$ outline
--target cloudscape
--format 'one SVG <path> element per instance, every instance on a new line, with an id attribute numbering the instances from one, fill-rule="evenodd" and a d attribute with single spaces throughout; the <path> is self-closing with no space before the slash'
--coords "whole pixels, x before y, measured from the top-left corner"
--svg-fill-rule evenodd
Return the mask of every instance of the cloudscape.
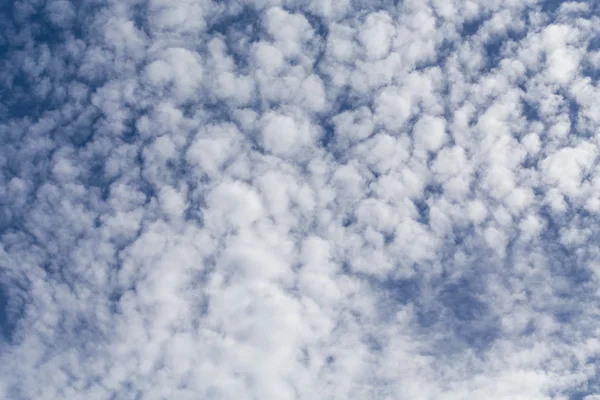
<path id="1" fill-rule="evenodd" d="M 0 398 L 10 400 L 467 400 L 599 400 L 600 391 L 600 1 L 513 0 L 9 0 L 0 4 Z"/>

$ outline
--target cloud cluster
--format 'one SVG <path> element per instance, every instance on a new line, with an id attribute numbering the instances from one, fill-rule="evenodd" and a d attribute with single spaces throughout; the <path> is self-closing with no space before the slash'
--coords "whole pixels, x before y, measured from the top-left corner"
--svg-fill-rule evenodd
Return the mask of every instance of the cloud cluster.
<path id="1" fill-rule="evenodd" d="M 65 1 L 16 0 L 0 7 L 0 356 L 0 397 L 8 399 L 469 399 L 596 399 L 600 394 L 600 375 L 596 366 L 600 353 L 600 274 L 596 227 L 600 219 L 600 108 L 600 8 L 595 2 L 406 0 L 402 1 L 192 0 Z"/>

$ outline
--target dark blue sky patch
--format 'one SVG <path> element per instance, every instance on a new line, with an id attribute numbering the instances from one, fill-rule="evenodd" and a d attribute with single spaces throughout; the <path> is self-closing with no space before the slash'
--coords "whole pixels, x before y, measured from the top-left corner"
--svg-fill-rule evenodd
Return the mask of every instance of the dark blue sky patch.
<path id="1" fill-rule="evenodd" d="M 467 323 L 462 321 L 453 325 L 453 330 L 457 338 L 464 346 L 477 352 L 484 351 L 494 344 L 494 343 L 501 335 L 501 322 L 496 318 L 485 318 L 481 320 L 474 320 Z"/>
<path id="2" fill-rule="evenodd" d="M 342 219 L 342 223 L 343 227 L 347 228 L 352 226 L 356 224 L 357 222 L 356 216 L 352 213 L 353 214 L 347 213 L 349 214 L 344 215 Z"/>
<path id="3" fill-rule="evenodd" d="M 4 58 L 11 48 L 13 38 L 17 33 L 17 28 L 14 23 L 11 16 L 11 8 L 10 3 L 0 2 L 0 55 Z"/>
<path id="4" fill-rule="evenodd" d="M 475 234 L 475 230 L 471 227 L 466 229 L 462 229 L 454 228 L 449 243 L 453 250 L 459 249 L 471 235 Z"/>
<path id="5" fill-rule="evenodd" d="M 345 86 L 336 93 L 335 100 L 331 100 L 331 108 L 327 115 L 321 115 L 316 117 L 322 130 L 322 135 L 320 141 L 321 147 L 328 150 L 339 163 L 346 163 L 349 143 L 338 139 L 335 132 L 335 125 L 332 119 L 337 115 L 347 111 L 357 110 L 362 107 L 368 107 L 373 112 L 371 108 L 371 99 L 357 93 L 349 86 Z M 326 86 L 331 85 L 331 77 L 322 74 L 321 78 Z"/>
<path id="6" fill-rule="evenodd" d="M 429 224 L 429 216 L 430 210 L 428 202 L 424 199 L 418 199 L 413 201 L 414 204 L 417 209 L 418 215 L 418 216 L 417 220 L 422 224 L 428 226 Z"/>
<path id="7" fill-rule="evenodd" d="M 313 29 L 316 37 L 310 45 L 315 53 L 315 57 L 313 65 L 313 70 L 319 77 L 323 78 L 324 73 L 322 71 L 322 64 L 326 51 L 326 44 L 329 33 L 329 29 L 323 18 L 311 13 L 304 13 L 304 17 L 306 18 Z"/>
<path id="8" fill-rule="evenodd" d="M 570 226 L 578 226 L 584 222 L 583 217 L 578 217 L 576 211 L 572 210 L 564 216 L 553 215 L 547 207 L 543 207 L 540 211 L 540 215 L 544 217 L 546 222 L 546 228 L 541 234 L 542 242 L 541 244 L 547 259 L 548 265 L 553 274 L 564 279 L 564 281 L 569 283 L 569 287 L 560 290 L 555 294 L 560 295 L 563 291 L 565 296 L 573 298 L 586 295 L 586 285 L 592 282 L 593 274 L 586 264 L 585 260 L 581 260 L 578 256 L 576 249 L 572 249 L 560 243 L 561 233 L 563 227 Z"/>
<path id="9" fill-rule="evenodd" d="M 443 196 L 444 191 L 443 188 L 442 184 L 438 183 L 430 183 L 425 186 L 423 194 L 423 198 L 426 199 L 435 198 Z"/>
<path id="10" fill-rule="evenodd" d="M 560 224 L 567 221 L 563 221 L 564 216 L 558 215 L 553 211 L 551 207 L 547 205 L 544 205 L 539 208 L 538 213 L 541 218 L 546 222 L 546 227 L 541 234 L 541 239 L 545 242 L 552 243 L 558 242 L 560 230 L 563 225 Z M 542 197 L 546 195 L 545 190 L 541 190 L 540 192 L 536 194 Z"/>
<path id="11" fill-rule="evenodd" d="M 4 8 L 12 26 L 7 27 L 0 23 L 0 36 L 5 36 L 0 44 L 1 68 L 3 72 L 0 76 L 0 102 L 3 106 L 1 111 L 4 118 L 20 118 L 26 116 L 31 117 L 38 116 L 45 111 L 55 108 L 63 101 L 63 94 L 57 84 L 63 77 L 74 74 L 75 64 L 68 63 L 70 56 L 64 46 L 67 41 L 84 34 L 71 29 L 66 30 L 57 26 L 49 20 L 41 4 L 38 9 L 25 10 L 14 2 Z M 22 68 L 26 64 L 35 69 L 39 69 L 41 65 L 46 64 L 44 71 L 35 71 L 27 72 Z"/>
<path id="12" fill-rule="evenodd" d="M 345 275 L 348 275 L 352 273 L 352 263 L 347 260 L 344 260 L 342 263 L 341 269 L 341 273 Z"/>
<path id="13" fill-rule="evenodd" d="M 543 12 L 550 13 L 554 13 L 559 9 L 562 4 L 568 1 L 569 0 L 542 0 L 541 5 L 541 9 Z"/>
<path id="14" fill-rule="evenodd" d="M 95 107 L 90 107 L 75 115 L 72 120 L 61 123 L 59 121 L 59 129 L 54 129 L 51 133 L 51 137 L 58 143 L 66 143 L 79 150 L 83 149 L 89 144 L 90 144 L 95 136 L 95 131 L 89 128 L 98 123 L 102 116 L 101 111 Z"/>
<path id="15" fill-rule="evenodd" d="M 538 121 L 540 120 L 540 116 L 538 111 L 534 104 L 532 104 L 528 101 L 522 97 L 521 102 L 521 112 L 523 116 L 527 119 L 527 121 L 533 122 Z"/>
<path id="16" fill-rule="evenodd" d="M 16 72 L 11 78 L 9 84 L 3 86 L 0 90 L 0 102 L 3 106 L 3 117 L 7 119 L 13 119 L 38 116 L 44 112 L 55 108 L 59 105 L 49 96 L 50 92 L 45 94 L 42 92 L 35 96 L 36 87 L 41 83 L 31 78 L 22 72 Z M 14 63 L 6 62 L 2 69 L 8 70 L 10 64 L 14 65 L 19 63 Z"/>
<path id="17" fill-rule="evenodd" d="M 148 36 L 150 36 L 150 33 L 148 29 L 148 10 L 146 4 L 143 2 L 134 4 L 130 7 L 130 15 L 129 17 L 134 24 L 137 29 L 144 33 Z"/>
<path id="18" fill-rule="evenodd" d="M 596 34 L 588 43 L 588 45 L 586 50 L 589 54 L 589 52 L 599 51 L 600 49 L 600 34 Z"/>
<path id="19" fill-rule="evenodd" d="M 320 138 L 320 145 L 322 148 L 332 151 L 335 143 L 335 126 L 332 121 L 330 117 L 325 117 L 321 124 L 322 130 L 322 134 Z"/>
<path id="20" fill-rule="evenodd" d="M 14 328 L 14 324 L 9 307 L 9 298 L 4 287 L 4 285 L 0 284 L 0 329 L 4 340 L 11 341 Z"/>
<path id="21" fill-rule="evenodd" d="M 330 117 L 322 118 L 321 131 L 321 135 L 319 139 L 319 146 L 324 149 L 328 151 L 335 159 L 343 160 L 343 152 L 339 149 L 336 148 L 337 140 L 335 134 L 335 126 L 332 121 Z"/>
<path id="22" fill-rule="evenodd" d="M 363 96 L 355 92 L 353 88 L 349 86 L 344 86 L 337 94 L 335 100 L 332 101 L 332 106 L 330 114 L 331 117 L 344 112 L 358 109 L 363 106 L 371 108 L 370 105 L 372 99 Z M 323 79 L 326 85 L 330 83 L 326 75 Z"/>
<path id="23" fill-rule="evenodd" d="M 304 12 L 304 16 L 308 21 L 314 30 L 315 34 L 319 37 L 325 39 L 329 36 L 329 28 L 326 21 L 321 17 L 313 13 L 308 12 Z M 302 12 L 299 9 L 298 12 Z"/>
<path id="24" fill-rule="evenodd" d="M 596 391 L 582 390 L 576 390 L 572 391 L 569 391 L 568 396 L 568 400 L 585 400 L 587 396 L 592 395 L 598 393 Z"/>
<path id="25" fill-rule="evenodd" d="M 462 278 L 455 283 L 445 284 L 440 293 L 440 300 L 442 304 L 449 309 L 455 318 L 460 321 L 468 321 L 481 320 L 487 315 L 489 308 L 487 304 L 483 302 L 480 298 L 482 288 L 480 287 L 481 283 L 475 283 L 472 279 Z"/>
<path id="26" fill-rule="evenodd" d="M 397 7 L 401 9 L 403 0 L 350 0 L 350 3 L 354 12 L 360 15 L 368 14 L 366 13 L 370 12 L 374 12 L 382 10 L 385 10 L 389 12 Z"/>
<path id="27" fill-rule="evenodd" d="M 22 232 L 25 228 L 25 219 L 24 217 L 27 211 L 28 210 L 18 205 L 10 204 L 0 204 L 0 237 L 6 233 L 17 232 Z"/>
<path id="28" fill-rule="evenodd" d="M 557 307 L 552 313 L 555 320 L 557 322 L 560 324 L 570 324 L 582 314 L 582 310 L 576 308 L 572 306 L 568 307 Z"/>
<path id="29" fill-rule="evenodd" d="M 198 183 L 195 181 L 190 181 L 189 186 L 190 184 L 188 199 L 187 203 L 187 207 L 184 214 L 184 218 L 186 221 L 193 222 L 200 227 L 204 226 L 204 222 L 203 211 L 205 209 L 206 203 L 203 190 L 197 187 L 193 187 Z"/>
<path id="30" fill-rule="evenodd" d="M 569 134 L 572 136 L 587 138 L 592 136 L 593 132 L 586 131 L 579 122 L 580 120 L 580 113 L 581 107 L 577 101 L 565 94 L 565 100 L 567 104 L 567 111 L 569 116 L 570 126 L 570 130 Z"/>
<path id="31" fill-rule="evenodd" d="M 62 339 L 69 342 L 69 346 L 74 346 L 80 349 L 86 354 L 93 355 L 95 351 L 112 332 L 105 326 L 97 323 L 93 317 L 94 313 L 87 315 L 82 314 L 70 316 L 65 315 L 61 318 L 57 328 L 62 334 Z"/>
<path id="32" fill-rule="evenodd" d="M 451 233 L 450 233 L 443 238 L 443 242 L 438 250 L 437 258 L 442 270 L 441 276 L 433 282 L 434 287 L 439 287 L 448 277 L 451 272 L 457 268 L 455 256 L 456 256 L 457 252 L 465 252 L 469 254 L 481 252 L 477 248 L 474 239 L 476 235 L 475 229 L 471 226 L 460 227 L 454 226 Z M 459 268 L 463 268 L 465 266 L 458 266 Z"/>
<path id="33" fill-rule="evenodd" d="M 417 61 L 415 66 L 415 70 L 420 71 L 424 71 L 429 68 L 441 66 L 445 65 L 446 61 L 453 53 L 456 48 L 456 44 L 447 40 L 443 40 L 442 42 L 436 49 L 435 59 L 433 60 L 426 59 Z"/>
<path id="34" fill-rule="evenodd" d="M 438 323 L 441 329 L 452 333 L 458 342 L 475 350 L 482 351 L 490 347 L 499 336 L 501 331 L 500 324 L 497 317 L 492 312 L 493 308 L 487 303 L 486 290 L 489 271 L 494 268 L 495 262 L 482 253 L 467 261 L 467 265 L 448 266 L 448 274 L 457 274 L 454 270 L 463 269 L 461 276 L 450 281 L 448 276 L 442 276 L 435 285 L 440 285 L 433 289 L 437 292 L 436 300 L 439 314 Z M 469 251 L 465 246 L 464 250 Z"/>
<path id="35" fill-rule="evenodd" d="M 254 8 L 247 6 L 242 6 L 244 7 L 231 9 L 228 13 L 219 16 L 214 20 L 209 22 L 207 34 L 220 34 L 224 38 L 229 54 L 234 60 L 237 66 L 241 71 L 245 71 L 250 67 L 248 55 L 248 50 L 251 44 L 265 38 L 266 33 L 262 27 L 262 13 Z"/>
<path id="36" fill-rule="evenodd" d="M 538 156 L 527 154 L 521 163 L 521 165 L 523 169 L 527 169 L 536 170 L 538 166 L 538 163 L 540 159 Z"/>
<path id="37" fill-rule="evenodd" d="M 384 239 L 384 244 L 387 245 L 392 244 L 396 237 L 396 235 L 394 232 L 390 233 L 385 233 L 385 232 L 383 233 Z"/>
<path id="38" fill-rule="evenodd" d="M 482 319 L 464 320 L 458 319 L 442 307 L 436 309 L 430 307 L 417 310 L 417 320 L 422 334 L 430 336 L 435 339 L 434 345 L 436 357 L 442 359 L 449 356 L 469 350 L 473 351 L 478 354 L 487 351 L 501 335 L 501 326 L 498 319 L 488 316 Z M 474 307 L 472 305 L 463 307 Z"/>
<path id="39" fill-rule="evenodd" d="M 504 34 L 491 36 L 491 38 L 483 44 L 483 50 L 485 58 L 486 66 L 489 70 L 496 68 L 502 60 L 509 55 L 511 49 L 510 45 L 516 42 L 517 43 L 527 35 L 528 30 L 524 30 L 518 31 L 509 27 L 508 31 Z"/>
<path id="40" fill-rule="evenodd" d="M 228 122 L 235 121 L 234 114 L 234 110 L 230 107 L 223 101 L 212 98 L 207 98 L 202 106 L 202 112 L 207 114 L 205 124 L 217 124 L 221 122 Z M 185 115 L 193 115 L 193 109 L 194 105 L 191 104 L 187 107 L 182 107 Z M 258 99 L 254 105 L 258 106 Z M 187 113 L 185 112 L 187 108 Z"/>
<path id="41" fill-rule="evenodd" d="M 35 1 L 11 1 L 3 10 L 9 15 L 11 20 L 18 31 L 26 30 L 30 39 L 40 43 L 56 44 L 61 42 L 68 31 L 60 26 L 46 7 L 45 1 L 38 1 L 36 5 Z"/>
<path id="42" fill-rule="evenodd" d="M 593 377 L 571 389 L 564 391 L 560 394 L 568 396 L 568 400 L 585 400 L 587 396 L 596 395 L 600 394 L 600 370 L 598 366 L 598 357 L 593 357 L 587 361 L 587 365 L 593 365 L 595 373 Z"/>
<path id="43" fill-rule="evenodd" d="M 577 395 L 583 395 L 583 399 L 585 399 L 585 396 L 594 395 L 600 394 L 600 357 L 596 356 L 588 358 L 586 362 L 587 365 L 593 366 L 594 370 L 594 376 L 586 381 L 584 384 L 582 384 Z M 580 400 L 580 397 L 570 397 L 570 400 Z"/>
<path id="44" fill-rule="evenodd" d="M 125 290 L 120 290 L 114 289 L 107 297 L 109 298 L 107 298 L 109 310 L 111 314 L 116 314 L 120 313 L 120 302 L 125 292 Z"/>
<path id="45" fill-rule="evenodd" d="M 380 283 L 378 287 L 385 293 L 385 297 L 392 301 L 393 303 L 404 304 L 417 299 L 420 294 L 420 284 L 419 280 L 415 278 L 416 279 L 389 279 Z"/>
<path id="46" fill-rule="evenodd" d="M 140 137 L 139 133 L 136 127 L 137 118 L 129 112 L 128 118 L 123 122 L 124 127 L 122 132 L 120 132 L 119 139 L 125 143 L 130 144 L 134 144 L 139 141 Z"/>
<path id="47" fill-rule="evenodd" d="M 499 63 L 503 57 L 503 52 L 507 38 L 505 37 L 497 37 L 483 44 L 483 51 L 486 63 L 487 68 L 491 69 L 496 67 Z"/>
<path id="48" fill-rule="evenodd" d="M 486 18 L 480 17 L 481 18 L 476 18 L 469 20 L 464 21 L 462 27 L 461 32 L 463 37 L 466 38 L 473 35 L 477 33 L 487 19 Z"/>
<path id="49" fill-rule="evenodd" d="M 245 33 L 258 34 L 261 28 L 260 26 L 262 13 L 254 8 L 246 5 L 237 5 L 239 6 L 229 8 L 225 13 L 219 14 L 213 20 L 208 22 L 208 33 L 213 34 L 217 33 L 226 36 L 231 33 L 240 34 Z M 259 36 L 255 36 L 252 41 L 258 40 Z"/>
<path id="50" fill-rule="evenodd" d="M 417 322 L 419 326 L 425 333 L 433 329 L 438 325 L 441 318 L 441 311 L 439 308 L 435 308 L 429 305 L 430 306 L 419 305 L 416 309 L 416 316 Z"/>
<path id="51" fill-rule="evenodd" d="M 580 71 L 582 75 L 590 78 L 593 85 L 597 85 L 600 80 L 600 65 L 596 65 L 588 60 L 584 59 L 580 67 Z"/>
<path id="52" fill-rule="evenodd" d="M 0 333 L 5 342 L 11 343 L 15 340 L 15 336 L 19 327 L 19 322 L 24 314 L 26 303 L 25 292 L 21 286 L 7 278 L 2 278 L 0 281 Z M 2 275 L 2 271 L 0 269 L 0 276 Z"/>
<path id="53" fill-rule="evenodd" d="M 428 283 L 426 288 L 422 288 L 421 295 L 414 304 L 418 324 L 423 334 L 437 335 L 439 339 L 435 347 L 441 356 L 448 355 L 470 349 L 479 352 L 488 350 L 501 335 L 501 327 L 498 317 L 492 313 L 492 308 L 486 301 L 486 277 L 491 266 L 483 264 L 485 256 L 475 256 L 465 265 L 446 265 L 445 268 L 448 272 Z M 462 269 L 461 276 L 450 281 L 449 274 L 456 274 Z M 452 263 L 451 256 L 445 263 Z"/>

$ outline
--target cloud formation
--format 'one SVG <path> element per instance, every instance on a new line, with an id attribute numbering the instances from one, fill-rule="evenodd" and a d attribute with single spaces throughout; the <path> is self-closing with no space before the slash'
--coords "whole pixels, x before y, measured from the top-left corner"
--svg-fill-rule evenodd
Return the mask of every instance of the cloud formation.
<path id="1" fill-rule="evenodd" d="M 301 1 L 291 0 L 213 1 L 62 1 L 16 0 L 0 7 L 0 204 L 0 397 L 8 399 L 408 399 L 539 399 L 592 400 L 600 397 L 599 276 L 596 226 L 600 219 L 600 170 L 598 166 L 600 122 L 600 8 L 595 2 L 525 1 Z"/>

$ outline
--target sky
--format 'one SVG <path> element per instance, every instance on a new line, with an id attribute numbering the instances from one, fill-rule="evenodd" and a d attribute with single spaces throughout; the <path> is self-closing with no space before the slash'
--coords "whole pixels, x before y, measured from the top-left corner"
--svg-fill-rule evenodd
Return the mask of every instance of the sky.
<path id="1" fill-rule="evenodd" d="M 600 2 L 539 0 L 13 0 L 0 2 L 0 398 L 10 400 L 84 399 L 89 400 L 440 400 L 600 400 L 600 388 L 600 101 Z"/>

